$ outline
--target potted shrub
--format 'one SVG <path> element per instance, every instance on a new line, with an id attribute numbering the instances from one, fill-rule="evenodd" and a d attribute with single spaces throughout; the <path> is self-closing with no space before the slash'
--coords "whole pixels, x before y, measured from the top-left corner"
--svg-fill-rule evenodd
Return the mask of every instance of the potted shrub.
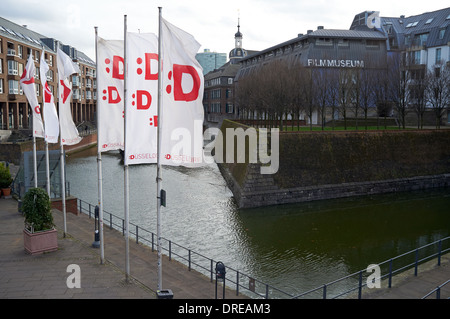
<path id="1" fill-rule="evenodd" d="M 9 168 L 4 165 L 4 163 L 0 163 L 0 188 L 4 196 L 10 196 L 11 191 L 10 186 L 13 180 L 10 173 Z"/>
<path id="2" fill-rule="evenodd" d="M 50 199 L 46 191 L 40 188 L 32 188 L 27 191 L 24 197 L 22 204 L 22 211 L 25 217 L 24 242 L 24 247 L 26 252 L 32 254 L 38 254 L 57 250 L 57 231 L 54 227 L 53 218 L 51 211 L 51 204 Z"/>

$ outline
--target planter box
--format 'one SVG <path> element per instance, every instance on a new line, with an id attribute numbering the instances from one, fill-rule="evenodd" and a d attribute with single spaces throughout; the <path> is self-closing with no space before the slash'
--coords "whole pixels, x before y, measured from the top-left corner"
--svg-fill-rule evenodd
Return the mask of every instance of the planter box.
<path id="1" fill-rule="evenodd" d="M 23 232 L 24 236 L 24 247 L 26 252 L 32 255 L 39 254 L 46 252 L 56 251 L 58 249 L 57 240 L 57 236 L 58 234 L 56 229 L 51 230 L 32 233 L 25 228 Z"/>

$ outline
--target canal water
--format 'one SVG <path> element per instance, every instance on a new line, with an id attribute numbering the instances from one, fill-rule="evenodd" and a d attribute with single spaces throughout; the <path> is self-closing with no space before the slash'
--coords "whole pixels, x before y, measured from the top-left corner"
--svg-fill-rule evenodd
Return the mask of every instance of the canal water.
<path id="1" fill-rule="evenodd" d="M 250 209 L 238 209 L 216 165 L 212 164 L 198 169 L 189 169 L 181 167 L 162 167 L 162 187 L 167 193 L 167 207 L 162 208 L 161 216 L 163 237 L 280 289 L 293 294 L 300 293 L 366 268 L 369 264 L 376 264 L 431 242 L 450 236 L 450 193 L 448 189 L 370 196 Z M 156 234 L 156 165 L 151 165 L 129 166 L 130 198 L 130 221 Z M 66 174 L 72 195 L 94 205 L 98 202 L 97 187 L 97 161 L 96 148 L 67 157 Z M 104 210 L 123 218 L 123 167 L 118 153 L 102 153 Z"/>

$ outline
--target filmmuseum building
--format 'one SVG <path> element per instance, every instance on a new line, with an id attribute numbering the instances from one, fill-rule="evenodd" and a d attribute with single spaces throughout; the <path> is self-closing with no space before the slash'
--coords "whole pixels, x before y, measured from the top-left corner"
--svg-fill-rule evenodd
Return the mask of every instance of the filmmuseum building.
<path id="1" fill-rule="evenodd" d="M 31 119 L 32 113 L 26 97 L 23 93 L 20 84 L 20 79 L 30 54 L 32 54 L 35 61 L 36 70 L 35 75 L 36 90 L 38 101 L 42 105 L 42 90 L 39 69 L 42 50 L 44 50 L 45 58 L 50 69 L 47 74 L 47 82 L 53 94 L 57 105 L 57 83 L 58 79 L 57 72 L 56 57 L 57 45 L 77 63 L 81 72 L 80 74 L 74 74 L 71 78 L 73 94 L 71 104 L 72 117 L 76 125 L 85 127 L 91 122 L 95 121 L 96 101 L 96 64 L 83 53 L 68 45 L 63 44 L 52 38 L 47 37 L 10 21 L 0 17 L 0 130 L 24 132 L 26 137 L 26 132 L 31 129 Z"/>
<path id="2" fill-rule="evenodd" d="M 239 81 L 273 61 L 286 61 L 291 65 L 298 63 L 316 73 L 326 74 L 330 78 L 335 78 L 337 82 L 342 81 L 344 74 L 349 74 L 352 82 L 360 81 L 361 74 L 366 74 L 365 78 L 374 78 L 387 71 L 390 59 L 404 55 L 410 56 L 411 69 L 421 69 L 436 72 L 445 65 L 449 63 L 450 32 L 449 28 L 450 16 L 450 8 L 421 14 L 416 16 L 408 17 L 388 18 L 375 16 L 378 20 L 373 19 L 375 12 L 367 11 L 356 15 L 349 30 L 340 30 L 330 29 L 320 26 L 315 30 L 309 30 L 304 34 L 300 34 L 295 38 L 258 52 L 244 56 L 239 61 L 240 67 L 236 73 L 235 85 L 239 86 Z M 324 117 L 321 117 L 317 108 L 310 116 L 303 115 L 307 123 L 318 124 L 322 121 L 327 121 L 333 118 L 337 119 L 343 116 L 336 109 L 333 114 L 329 109 Z M 376 100 L 372 98 L 369 116 L 379 116 L 376 106 Z M 234 115 L 239 118 L 239 105 L 234 106 Z M 447 110 L 444 116 L 444 123 L 450 121 Z M 395 109 L 391 108 L 388 115 L 395 116 Z M 349 109 L 349 117 L 354 116 Z"/>

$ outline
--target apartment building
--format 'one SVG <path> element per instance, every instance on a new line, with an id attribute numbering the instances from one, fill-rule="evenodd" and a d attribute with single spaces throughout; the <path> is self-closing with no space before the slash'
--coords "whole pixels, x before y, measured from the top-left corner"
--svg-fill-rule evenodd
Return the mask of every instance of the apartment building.
<path id="1" fill-rule="evenodd" d="M 55 102 L 57 103 L 58 78 L 56 60 L 57 45 L 78 64 L 81 73 L 72 76 L 73 93 L 71 107 L 73 119 L 76 125 L 81 125 L 95 120 L 96 104 L 96 66 L 94 61 L 70 45 L 66 45 L 54 38 L 50 38 L 8 20 L 0 17 L 0 130 L 26 130 L 31 129 L 31 109 L 26 97 L 23 93 L 20 84 L 20 79 L 29 57 L 31 53 L 35 61 L 36 70 L 35 77 L 36 90 L 38 101 L 42 105 L 42 88 L 39 70 L 41 53 L 43 52 L 50 69 L 47 75 L 47 82 L 55 97 Z"/>

